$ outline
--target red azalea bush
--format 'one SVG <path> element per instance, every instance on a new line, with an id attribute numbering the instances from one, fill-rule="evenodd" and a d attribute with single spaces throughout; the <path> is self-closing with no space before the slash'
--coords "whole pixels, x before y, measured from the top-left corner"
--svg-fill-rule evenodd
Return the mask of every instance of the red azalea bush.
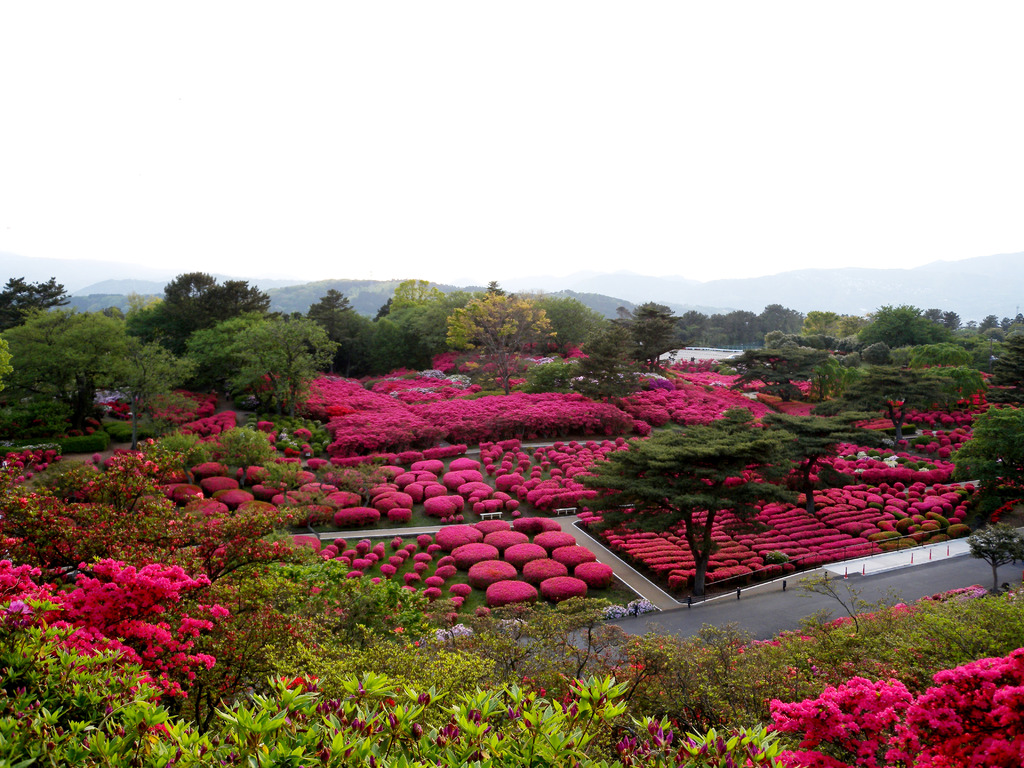
<path id="1" fill-rule="evenodd" d="M 455 560 L 455 566 L 460 570 L 467 571 L 473 565 L 481 561 L 498 559 L 499 555 L 498 551 L 495 547 L 481 543 L 472 543 L 470 544 L 463 544 L 452 551 L 452 555 Z"/>
<path id="2" fill-rule="evenodd" d="M 199 485 L 206 494 L 212 495 L 217 491 L 239 489 L 239 482 L 233 478 L 221 476 L 214 476 L 210 477 L 205 477 L 200 480 Z"/>
<path id="3" fill-rule="evenodd" d="M 576 541 L 575 537 L 568 533 L 560 531 L 547 531 L 537 534 L 534 538 L 534 543 L 544 547 L 549 553 L 558 548 L 575 545 Z"/>
<path id="4" fill-rule="evenodd" d="M 551 554 L 552 559 L 565 565 L 570 570 L 581 564 L 596 561 L 596 555 L 585 547 L 573 544 L 575 545 L 561 547 L 554 550 Z"/>
<path id="5" fill-rule="evenodd" d="M 474 526 L 468 525 L 455 525 L 439 529 L 433 540 L 446 552 L 451 552 L 462 545 L 483 542 L 484 534 Z"/>
<path id="6" fill-rule="evenodd" d="M 502 520 L 485 520 L 473 524 L 473 527 L 481 531 L 485 535 L 499 531 L 509 531 L 513 528 L 509 522 Z"/>
<path id="7" fill-rule="evenodd" d="M 469 568 L 467 580 L 471 587 L 485 589 L 493 583 L 504 580 L 515 580 L 518 575 L 516 568 L 508 562 L 500 560 L 488 560 L 475 563 Z"/>
<path id="8" fill-rule="evenodd" d="M 530 543 L 520 543 L 508 547 L 503 554 L 504 559 L 520 570 L 530 561 L 547 558 L 548 554 L 544 548 L 538 545 Z"/>
<path id="9" fill-rule="evenodd" d="M 218 491 L 214 494 L 214 498 L 224 504 L 230 509 L 234 510 L 245 503 L 254 500 L 254 495 L 244 490 L 236 488 L 237 489 Z"/>
<path id="10" fill-rule="evenodd" d="M 453 516 L 461 512 L 464 507 L 464 499 L 460 496 L 441 495 L 423 499 L 424 510 L 427 515 L 433 517 L 445 518 Z"/>
<path id="11" fill-rule="evenodd" d="M 540 585 L 540 594 L 547 600 L 556 603 L 575 597 L 585 597 L 587 593 L 587 584 L 580 579 L 568 576 L 558 576 L 545 579 Z"/>
<path id="12" fill-rule="evenodd" d="M 538 585 L 547 579 L 555 577 L 568 576 L 568 568 L 563 564 L 548 558 L 542 558 L 529 561 L 522 567 L 523 578 L 531 584 Z"/>
<path id="13" fill-rule="evenodd" d="M 369 507 L 352 507 L 337 510 L 334 515 L 334 525 L 339 528 L 360 527 L 371 525 L 379 521 L 381 513 L 377 510 Z"/>
<path id="14" fill-rule="evenodd" d="M 512 546 L 529 542 L 529 538 L 526 534 L 510 530 L 499 530 L 485 535 L 484 542 L 497 548 L 499 552 L 503 552 Z"/>
<path id="15" fill-rule="evenodd" d="M 513 530 L 521 532 L 532 536 L 547 531 L 561 531 L 561 527 L 558 522 L 550 518 L 534 517 L 521 517 L 513 521 L 512 526 Z"/>
<path id="16" fill-rule="evenodd" d="M 538 596 L 537 589 L 528 583 L 521 581 L 506 580 L 491 584 L 486 591 L 486 600 L 488 607 L 493 608 L 516 603 L 535 602 Z"/>
<path id="17" fill-rule="evenodd" d="M 412 510 L 403 508 L 394 508 L 387 511 L 386 515 L 388 520 L 395 523 L 402 524 L 410 522 L 412 517 Z"/>
<path id="18" fill-rule="evenodd" d="M 594 561 L 582 563 L 575 567 L 573 574 L 576 578 L 584 581 L 589 588 L 596 589 L 604 589 L 609 587 L 612 583 L 614 579 L 614 572 L 612 567 L 606 564 Z"/>

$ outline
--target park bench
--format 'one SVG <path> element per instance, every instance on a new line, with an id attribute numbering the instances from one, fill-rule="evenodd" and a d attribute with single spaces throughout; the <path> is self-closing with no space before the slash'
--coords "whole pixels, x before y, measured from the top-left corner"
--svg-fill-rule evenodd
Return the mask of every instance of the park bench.
<path id="1" fill-rule="evenodd" d="M 576 514 L 578 508 L 574 507 L 569 508 L 559 508 L 555 509 L 555 515 L 558 516 L 567 515 L 571 515 Z"/>
<path id="2" fill-rule="evenodd" d="M 502 511 L 491 511 L 487 512 L 483 512 L 479 515 L 481 519 L 488 519 L 501 518 L 502 514 Z"/>

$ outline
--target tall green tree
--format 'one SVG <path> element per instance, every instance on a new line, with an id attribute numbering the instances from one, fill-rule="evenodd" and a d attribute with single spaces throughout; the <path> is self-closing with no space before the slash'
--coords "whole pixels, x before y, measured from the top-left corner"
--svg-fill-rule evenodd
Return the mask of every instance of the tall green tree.
<path id="1" fill-rule="evenodd" d="M 993 592 L 999 592 L 998 570 L 1000 566 L 1024 560 L 1024 535 L 1010 524 L 999 523 L 987 527 L 972 534 L 967 540 L 971 556 L 985 561 L 992 567 L 993 581 Z"/>
<path id="2" fill-rule="evenodd" d="M 560 350 L 564 352 L 572 348 L 580 348 L 597 335 L 608 323 L 601 314 L 591 309 L 578 300 L 568 296 L 558 296 L 543 294 L 533 298 L 534 303 L 538 308 L 543 309 L 550 323 L 555 342 Z"/>
<path id="3" fill-rule="evenodd" d="M 802 392 L 795 382 L 811 380 L 816 368 L 829 357 L 829 352 L 805 347 L 792 347 L 783 349 L 766 348 L 745 350 L 742 354 L 730 361 L 740 375 L 732 388 L 739 389 L 756 382 L 763 382 L 763 392 L 780 397 L 785 402 L 801 398 Z"/>
<path id="4" fill-rule="evenodd" d="M 146 313 L 154 315 L 148 319 L 149 332 L 159 341 L 178 355 L 185 351 L 188 339 L 195 331 L 212 327 L 225 320 L 248 313 L 265 314 L 269 309 L 271 297 L 254 286 L 249 286 L 247 281 L 229 280 L 221 284 L 211 275 L 200 272 L 181 274 L 164 287 L 164 300 Z"/>
<path id="5" fill-rule="evenodd" d="M 786 436 L 780 431 L 754 428 L 749 410 L 735 409 L 709 425 L 692 425 L 655 434 L 649 439 L 631 441 L 628 450 L 610 453 L 605 461 L 595 465 L 584 483 L 599 493 L 589 506 L 602 511 L 605 530 L 623 526 L 634 529 L 665 532 L 683 523 L 683 533 L 695 561 L 694 594 L 703 595 L 707 565 L 717 546 L 711 533 L 720 513 L 726 509 L 742 521 L 755 516 L 762 501 L 790 501 L 793 497 L 789 491 L 777 484 L 788 471 Z"/>
<path id="6" fill-rule="evenodd" d="M 964 443 L 954 456 L 955 469 L 954 478 L 960 481 L 978 481 L 981 506 L 982 511 L 990 512 L 1006 500 L 1024 495 L 1024 410 L 1003 407 L 990 409 L 974 418 L 972 439 Z"/>
<path id="7" fill-rule="evenodd" d="M 195 365 L 191 360 L 179 358 L 161 345 L 154 342 L 143 343 L 137 338 L 127 337 L 124 356 L 114 362 L 110 374 L 110 382 L 115 388 L 129 396 L 132 410 L 132 451 L 138 447 L 138 424 L 140 414 L 148 410 L 154 397 L 169 393 L 177 386 L 189 378 Z"/>
<path id="8" fill-rule="evenodd" d="M 309 381 L 329 366 L 337 345 L 327 337 L 326 331 L 318 324 L 307 318 L 292 318 L 270 317 L 252 326 L 241 333 L 232 348 L 242 362 L 231 383 L 238 389 L 247 389 L 270 401 L 279 414 L 287 407 L 289 415 L 294 416 L 298 405 L 308 396 Z"/>
<path id="9" fill-rule="evenodd" d="M 30 315 L 23 324 L 7 330 L 3 335 L 9 346 L 13 370 L 10 381 L 13 390 L 23 394 L 56 398 L 70 407 L 72 426 L 82 430 L 86 418 L 93 412 L 96 389 L 109 383 L 110 375 L 125 354 L 126 338 L 124 322 L 98 313 L 85 313 L 59 309 L 47 312 L 38 311 Z"/>
<path id="10" fill-rule="evenodd" d="M 835 455 L 840 443 L 850 443 L 858 445 L 871 444 L 877 441 L 878 434 L 869 430 L 860 429 L 836 419 L 817 416 L 799 416 L 784 414 L 769 414 L 762 421 L 769 429 L 780 430 L 784 435 L 786 448 L 794 468 L 791 485 L 805 496 L 805 506 L 809 514 L 813 514 L 815 509 L 813 491 L 822 484 L 839 485 L 848 479 L 831 469 L 823 460 Z M 812 479 L 815 475 L 819 476 L 819 484 Z"/>
<path id="11" fill-rule="evenodd" d="M 633 347 L 629 332 L 623 325 L 608 324 L 605 329 L 585 346 L 586 357 L 578 362 L 578 378 L 572 382 L 572 389 L 591 398 L 623 398 L 635 392 L 639 387 L 641 368 L 632 355 Z"/>
<path id="12" fill-rule="evenodd" d="M 676 348 L 679 341 L 676 328 L 676 318 L 672 310 L 663 305 L 652 302 L 647 302 L 630 311 L 623 308 L 619 308 L 619 318 L 614 321 L 628 330 L 633 348 L 633 358 L 651 372 L 660 370 L 660 356 Z"/>
<path id="13" fill-rule="evenodd" d="M 992 385 L 999 388 L 999 401 L 1018 402 L 1024 401 L 1024 336 L 1016 335 L 1006 339 L 998 356 L 992 366 Z"/>
<path id="14" fill-rule="evenodd" d="M 453 312 L 448 321 L 448 343 L 454 349 L 478 349 L 495 367 L 502 386 L 507 395 L 510 391 L 510 378 L 521 362 L 522 356 L 528 347 L 550 336 L 550 324 L 543 309 L 537 307 L 528 299 L 497 293 L 488 293 Z"/>
<path id="15" fill-rule="evenodd" d="M 926 410 L 935 404 L 944 401 L 943 378 L 928 371 L 890 366 L 871 366 L 857 379 L 849 383 L 845 392 L 841 396 L 816 407 L 815 412 L 821 414 L 837 413 L 842 410 L 858 412 L 868 411 L 875 412 L 881 411 L 893 424 L 896 441 L 903 440 L 902 430 L 910 409 Z"/>
<path id="16" fill-rule="evenodd" d="M 859 338 L 862 344 L 867 346 L 880 342 L 885 343 L 891 350 L 899 347 L 941 343 L 951 341 L 950 331 L 942 325 L 927 319 L 919 308 L 908 305 L 892 306 L 888 305 L 880 308 L 876 311 L 869 324 L 859 332 Z"/>
<path id="17" fill-rule="evenodd" d="M 28 315 L 37 310 L 45 310 L 66 305 L 68 301 L 68 296 L 63 285 L 57 283 L 53 276 L 47 282 L 29 283 L 23 278 L 11 277 L 0 292 L 0 332 L 23 323 Z"/>
<path id="18" fill-rule="evenodd" d="M 340 371 L 346 376 L 350 376 L 358 354 L 361 350 L 361 341 L 365 335 L 367 324 L 353 309 L 347 297 L 335 289 L 331 289 L 308 309 L 307 317 L 323 327 L 329 339 L 339 345 L 331 364 L 331 372 Z"/>

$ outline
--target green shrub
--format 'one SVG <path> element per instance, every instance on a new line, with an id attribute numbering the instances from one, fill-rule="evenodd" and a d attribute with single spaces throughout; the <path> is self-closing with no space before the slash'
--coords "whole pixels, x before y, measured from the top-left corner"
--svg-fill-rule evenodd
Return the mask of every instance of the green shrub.
<path id="1" fill-rule="evenodd" d="M 109 435 L 112 442 L 123 443 L 132 441 L 132 426 L 130 422 L 113 422 L 105 423 L 103 429 Z M 149 439 L 156 437 L 155 431 L 150 425 L 139 424 L 137 436 L 139 440 Z"/>
<path id="2" fill-rule="evenodd" d="M 107 449 L 110 443 L 110 435 L 104 431 L 98 431 L 90 435 L 77 436 L 59 439 L 55 441 L 63 454 L 80 453 L 91 453 L 103 451 Z"/>

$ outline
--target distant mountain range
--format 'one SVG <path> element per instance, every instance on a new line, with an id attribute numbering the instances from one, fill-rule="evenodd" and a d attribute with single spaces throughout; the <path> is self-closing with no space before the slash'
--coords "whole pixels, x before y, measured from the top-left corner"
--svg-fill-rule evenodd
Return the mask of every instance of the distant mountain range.
<path id="1" fill-rule="evenodd" d="M 779 304 L 798 311 L 829 310 L 844 314 L 865 315 L 881 306 L 906 304 L 959 312 L 963 320 L 979 320 L 987 315 L 1015 317 L 1024 294 L 1024 252 L 979 257 L 952 262 L 937 261 L 914 269 L 827 268 L 791 271 L 758 278 L 739 278 L 700 282 L 676 276 L 647 276 L 629 272 L 603 273 L 583 272 L 565 277 L 532 277 L 501 280 L 502 288 L 520 292 L 537 291 L 574 297 L 610 318 L 619 306 L 629 308 L 649 300 L 665 304 L 678 314 L 693 309 L 709 314 L 739 309 L 760 312 L 767 304 Z M 88 312 L 110 306 L 126 307 L 128 293 L 161 296 L 165 285 L 176 273 L 150 266 L 94 261 L 33 259 L 0 252 L 0 273 L 36 282 L 55 277 L 73 294 L 73 305 Z M 383 281 L 338 279 L 309 282 L 216 275 L 220 279 L 245 279 L 269 293 L 275 311 L 302 312 L 332 288 L 345 294 L 359 313 L 374 316 L 401 281 Z M 443 290 L 481 290 L 480 286 L 438 285 Z"/>

